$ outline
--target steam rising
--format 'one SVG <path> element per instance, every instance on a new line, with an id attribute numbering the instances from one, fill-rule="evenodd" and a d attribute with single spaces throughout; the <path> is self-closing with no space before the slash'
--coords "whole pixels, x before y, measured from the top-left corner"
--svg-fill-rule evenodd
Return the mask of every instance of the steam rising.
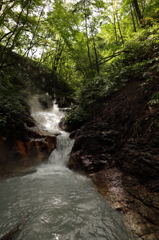
<path id="1" fill-rule="evenodd" d="M 54 133 L 55 134 L 59 134 L 60 132 L 59 126 L 59 122 L 62 117 L 64 117 L 64 112 L 59 110 L 57 103 L 56 105 L 54 101 L 51 109 L 48 109 L 44 111 L 42 106 L 39 101 L 38 102 L 39 96 L 37 95 L 35 96 L 34 96 L 29 100 L 30 110 L 31 108 L 31 113 L 35 120 L 41 124 L 44 128 L 50 132 Z"/>
<path id="2" fill-rule="evenodd" d="M 35 96 L 31 96 L 33 97 L 28 100 L 29 107 L 30 105 L 30 110 L 31 114 L 33 114 L 37 112 L 41 112 L 43 109 L 43 108 L 41 104 L 38 99 L 39 99 L 39 95 L 33 95 Z"/>

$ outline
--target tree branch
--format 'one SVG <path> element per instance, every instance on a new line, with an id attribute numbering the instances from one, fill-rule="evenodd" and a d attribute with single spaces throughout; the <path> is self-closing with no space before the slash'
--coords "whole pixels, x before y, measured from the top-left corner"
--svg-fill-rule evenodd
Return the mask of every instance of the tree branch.
<path id="1" fill-rule="evenodd" d="M 112 55 L 99 59 L 98 64 L 101 65 L 105 63 L 106 62 L 107 62 L 113 58 L 118 56 L 123 53 L 128 53 L 131 51 L 122 50 L 124 51 L 121 51 L 117 52 Z M 91 65 L 83 68 L 79 68 L 76 70 L 82 71 L 88 69 L 94 69 L 96 67 L 96 63 L 95 63 Z"/>

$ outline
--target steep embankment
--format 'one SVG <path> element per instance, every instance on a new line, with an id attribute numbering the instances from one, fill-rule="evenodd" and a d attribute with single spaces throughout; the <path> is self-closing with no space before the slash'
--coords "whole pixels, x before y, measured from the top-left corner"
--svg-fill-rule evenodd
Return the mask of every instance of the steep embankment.
<path id="1" fill-rule="evenodd" d="M 113 207 L 124 212 L 126 221 L 129 227 L 139 239 L 151 240 L 159 239 L 159 130 L 159 104 L 151 105 L 147 104 L 159 90 L 158 77 L 156 74 L 152 79 L 147 82 L 135 79 L 131 79 L 123 88 L 107 97 L 106 101 L 96 114 L 91 121 L 87 122 L 81 129 L 76 132 L 76 139 L 68 165 L 72 169 L 80 171 L 90 176 L 98 190 L 111 202 Z"/>
<path id="2" fill-rule="evenodd" d="M 56 147 L 56 136 L 52 135 L 49 133 L 40 129 L 34 119 L 30 116 L 28 102 L 31 96 L 36 93 L 42 94 L 41 100 L 44 106 L 47 107 L 51 98 L 44 94 L 48 88 L 48 84 L 52 83 L 52 90 L 49 86 L 50 91 L 54 91 L 55 87 L 57 84 L 57 79 L 55 75 L 45 67 L 30 59 L 13 52 L 9 49 L 5 48 L 0 45 L 0 56 L 1 60 L 0 69 L 0 177 L 10 176 L 18 171 L 32 166 L 47 160 L 47 159 L 50 154 Z"/>

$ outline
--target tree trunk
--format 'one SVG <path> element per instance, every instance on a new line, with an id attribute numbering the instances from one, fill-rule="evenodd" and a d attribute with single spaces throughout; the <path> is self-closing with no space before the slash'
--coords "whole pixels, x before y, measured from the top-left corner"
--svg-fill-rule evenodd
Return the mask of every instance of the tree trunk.
<path id="1" fill-rule="evenodd" d="M 117 23 L 120 35 L 122 42 L 122 44 L 124 44 L 124 40 L 121 29 L 120 24 L 120 22 L 117 14 Z"/>
<path id="2" fill-rule="evenodd" d="M 134 29 L 134 32 L 137 32 L 135 21 L 132 9 L 132 4 L 130 4 L 130 8 L 132 20 Z"/>
<path id="3" fill-rule="evenodd" d="M 93 37 L 93 45 L 95 57 L 96 67 L 96 69 L 98 73 L 98 76 L 100 74 L 100 70 L 99 65 L 98 56 L 96 46 L 94 36 Z"/>
<path id="4" fill-rule="evenodd" d="M 143 17 L 140 10 L 138 3 L 138 1 L 136 0 L 132 0 L 133 4 L 134 7 L 137 15 L 137 17 L 139 21 L 141 26 L 142 26 L 142 23 Z"/>
<path id="5" fill-rule="evenodd" d="M 87 20 L 85 15 L 85 22 L 86 36 L 86 40 L 87 52 L 90 65 L 92 65 L 91 57 L 90 50 L 89 42 L 88 31 Z"/>
<path id="6" fill-rule="evenodd" d="M 114 33 L 115 33 L 116 43 L 118 43 L 118 39 L 116 25 L 116 19 L 114 15 L 113 21 Z"/>
<path id="7" fill-rule="evenodd" d="M 58 65 L 60 60 L 61 60 L 61 56 L 63 51 L 63 49 L 57 49 L 56 53 L 55 54 L 53 66 L 53 72 L 57 72 Z"/>

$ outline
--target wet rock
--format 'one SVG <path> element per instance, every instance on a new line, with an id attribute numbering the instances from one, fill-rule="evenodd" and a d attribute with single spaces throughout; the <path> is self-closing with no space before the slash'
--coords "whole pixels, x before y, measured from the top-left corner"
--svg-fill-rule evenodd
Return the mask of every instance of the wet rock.
<path id="1" fill-rule="evenodd" d="M 157 233 L 159 229 L 158 226 L 155 225 L 149 222 L 139 214 L 135 213 L 135 212 L 130 210 L 130 211 L 125 214 L 124 219 L 126 224 L 131 231 L 136 235 L 138 240 L 146 240 L 155 238 L 153 239 L 157 240 L 158 238 Z"/>
<path id="2" fill-rule="evenodd" d="M 98 131 L 95 133 L 92 131 L 85 132 L 81 134 L 78 131 L 78 134 L 75 140 L 75 143 L 73 147 L 71 156 L 70 157 L 68 165 L 71 169 L 83 171 L 86 173 L 91 173 L 99 171 L 107 166 L 112 165 L 113 161 L 112 153 L 114 152 L 117 146 L 117 141 L 119 136 L 119 132 L 113 130 L 111 131 Z"/>
<path id="3" fill-rule="evenodd" d="M 128 173 L 137 175 L 137 176 L 142 178 L 157 177 L 159 172 L 159 160 L 158 162 L 159 156 L 159 149 L 156 149 L 150 150 L 148 143 L 144 144 L 140 145 L 140 142 L 135 143 L 130 141 L 125 144 L 117 158 L 117 162 L 124 171 Z"/>
<path id="4" fill-rule="evenodd" d="M 72 123 L 67 124 L 69 123 L 66 124 L 65 122 L 65 118 L 62 118 L 59 124 L 59 127 L 63 130 L 68 132 L 72 132 L 78 129 L 82 126 L 84 122 Z"/>
<path id="5" fill-rule="evenodd" d="M 70 135 L 69 137 L 72 139 L 76 139 L 79 135 L 81 131 L 80 130 L 80 129 L 73 131 Z"/>
<path id="6" fill-rule="evenodd" d="M 130 138 L 125 141 L 120 141 L 120 132 L 114 130 L 100 129 L 100 124 L 96 123 L 86 129 L 86 128 L 81 129 L 81 132 L 76 137 L 68 165 L 72 169 L 82 172 L 90 176 L 96 187 L 107 199 L 115 209 L 121 211 L 126 214 L 125 219 L 129 228 L 138 238 L 143 240 L 154 239 L 159 239 L 158 233 L 159 229 L 159 160 L 159 148 L 153 144 L 153 150 L 150 143 L 154 142 L 154 137 L 150 139 L 146 138 L 141 138 L 137 140 Z"/>
<path id="7" fill-rule="evenodd" d="M 17 173 L 15 172 L 13 176 L 23 176 L 34 173 L 38 170 L 36 169 L 38 168 L 32 167 L 31 168 L 19 171 Z"/>
<path id="8" fill-rule="evenodd" d="M 0 157 L 1 163 L 4 163 L 6 159 L 7 150 L 5 146 L 5 143 L 6 139 L 5 138 L 0 136 Z"/>
<path id="9" fill-rule="evenodd" d="M 17 166 L 19 166 L 19 170 L 42 163 L 47 161 L 50 154 L 56 147 L 56 135 L 50 133 L 41 128 L 31 116 L 22 116 L 21 120 L 16 124 L 12 126 L 12 128 L 6 136 L 0 136 L 0 165 L 4 172 L 6 171 L 6 175 L 11 175 L 17 170 Z M 5 175 L 1 170 L 0 175 Z M 8 171 L 10 165 L 11 170 Z"/>
<path id="10" fill-rule="evenodd" d="M 106 158 L 106 155 L 102 156 L 100 160 L 100 156 L 99 156 L 95 158 L 94 159 L 93 155 L 87 155 L 81 156 L 81 151 L 76 151 L 75 153 L 71 154 L 71 156 L 67 165 L 69 168 L 77 171 L 83 172 L 88 174 L 100 171 L 102 169 L 106 166 L 108 162 L 108 158 Z"/>

